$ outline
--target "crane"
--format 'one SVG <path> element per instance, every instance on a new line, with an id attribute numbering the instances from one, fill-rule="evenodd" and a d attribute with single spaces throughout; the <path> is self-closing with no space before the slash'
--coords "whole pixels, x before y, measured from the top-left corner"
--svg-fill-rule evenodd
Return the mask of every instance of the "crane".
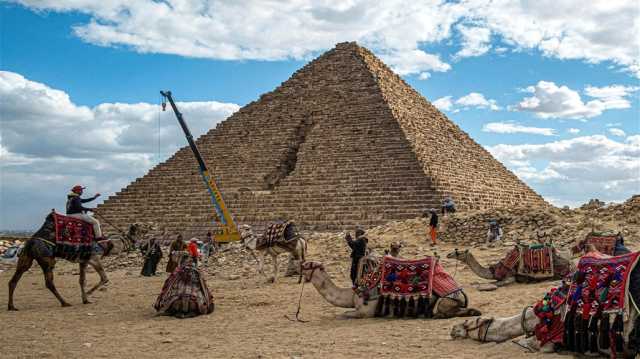
<path id="1" fill-rule="evenodd" d="M 226 206 L 221 193 L 217 185 L 209 172 L 200 152 L 181 113 L 179 111 L 172 97 L 171 91 L 159 91 L 163 98 L 162 108 L 164 112 L 166 105 L 165 100 L 168 100 L 186 137 L 189 145 L 198 163 L 200 173 L 210 195 L 211 200 L 214 206 L 217 216 L 219 228 L 214 235 L 215 242 L 229 242 L 241 240 L 241 237 L 238 228 L 230 212 Z"/>

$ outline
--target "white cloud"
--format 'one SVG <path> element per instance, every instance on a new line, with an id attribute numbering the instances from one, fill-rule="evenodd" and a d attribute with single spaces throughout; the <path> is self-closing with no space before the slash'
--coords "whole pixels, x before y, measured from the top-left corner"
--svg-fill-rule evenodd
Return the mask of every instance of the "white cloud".
<path id="1" fill-rule="evenodd" d="M 569 128 L 567 131 L 571 134 L 576 134 L 580 133 L 581 130 L 576 128 Z"/>
<path id="2" fill-rule="evenodd" d="M 484 109 L 484 108 L 488 108 L 495 111 L 500 109 L 495 100 L 491 99 L 486 99 L 483 94 L 474 92 L 462 97 L 455 101 L 455 104 L 462 106 L 464 108 L 470 108 L 472 107 Z"/>
<path id="3" fill-rule="evenodd" d="M 0 71 L 0 98 L 2 98 L 0 150 L 0 174 L 2 182 L 0 228 L 27 228 L 40 224 L 28 222 L 35 219 L 39 222 L 42 208 L 51 208 L 64 202 L 64 196 L 70 186 L 77 182 L 85 183 L 94 191 L 106 193 L 117 191 L 136 177 L 142 175 L 159 160 L 164 160 L 179 148 L 186 145 L 186 141 L 172 113 L 168 112 L 161 114 L 159 106 L 146 103 L 127 104 L 121 103 L 104 103 L 91 108 L 74 104 L 65 92 L 25 78 L 17 73 Z M 194 136 L 199 136 L 238 109 L 236 104 L 211 102 L 178 102 L 178 106 L 183 113 Z M 18 213 L 7 209 L 18 204 L 22 210 Z M 160 126 L 158 132 L 158 118 L 160 114 Z M 158 152 L 158 140 L 162 148 Z"/>
<path id="4" fill-rule="evenodd" d="M 583 102 L 579 93 L 565 86 L 558 86 L 554 82 L 540 81 L 535 85 L 527 87 L 525 91 L 533 94 L 533 96 L 525 98 L 511 109 L 522 111 L 534 112 L 539 118 L 556 118 L 585 119 L 595 117 L 601 115 L 604 111 L 612 109 L 621 109 L 630 107 L 630 102 L 623 96 L 628 96 L 631 92 L 635 91 L 633 87 L 624 87 L 624 91 L 619 89 L 617 85 L 601 88 L 587 87 L 585 91 L 588 95 L 597 99 L 586 102 Z"/>
<path id="5" fill-rule="evenodd" d="M 432 104 L 437 108 L 444 111 L 447 111 L 451 109 L 453 105 L 452 100 L 452 96 L 446 96 L 436 99 Z"/>
<path id="6" fill-rule="evenodd" d="M 380 56 L 382 60 L 391 66 L 394 71 L 400 75 L 405 75 L 409 74 L 422 73 L 426 70 L 441 72 L 447 72 L 451 67 L 449 64 L 442 62 L 438 56 L 432 54 L 428 54 L 421 50 L 414 50 L 397 51 L 386 53 L 381 53 Z"/>
<path id="7" fill-rule="evenodd" d="M 430 78 L 431 76 L 432 75 L 428 72 L 421 72 L 418 77 L 419 80 L 426 80 Z"/>
<path id="8" fill-rule="evenodd" d="M 457 58 L 471 57 L 484 55 L 486 53 L 491 49 L 491 30 L 484 27 L 471 27 L 463 25 L 458 25 L 457 28 L 461 35 L 462 39 L 462 49 L 454 55 Z"/>
<path id="9" fill-rule="evenodd" d="M 491 34 L 513 49 L 537 49 L 547 56 L 563 59 L 578 59 L 593 63 L 608 61 L 640 77 L 639 44 L 636 38 L 640 30 L 635 0 L 610 2 L 558 1 L 517 2 L 506 0 L 470 0 L 458 2 L 446 2 L 442 0 L 422 0 L 411 2 L 396 0 L 383 1 L 355 0 L 338 2 L 299 0 L 280 1 L 168 0 L 163 1 L 143 0 L 132 1 L 124 0 L 95 1 L 91 0 L 12 0 L 33 9 L 85 13 L 91 20 L 74 26 L 74 33 L 85 41 L 102 46 L 124 45 L 143 53 L 163 53 L 194 57 L 234 60 L 249 59 L 272 60 L 307 57 L 331 47 L 337 42 L 355 40 L 383 55 L 393 53 L 394 67 L 417 73 L 446 68 L 439 58 L 426 56 L 420 49 L 429 44 L 437 44 L 460 33 L 462 48 L 456 57 L 477 56 L 488 52 Z M 415 62 L 413 56 L 423 57 Z"/>
<path id="10" fill-rule="evenodd" d="M 608 131 L 610 134 L 616 136 L 621 137 L 625 137 L 626 135 L 626 134 L 622 129 L 616 128 L 609 128 Z"/>
<path id="11" fill-rule="evenodd" d="M 586 201 L 590 198 L 596 197 L 606 201 L 616 201 L 623 200 L 640 191 L 640 161 L 636 160 L 640 157 L 640 135 L 630 136 L 623 142 L 615 141 L 601 135 L 594 135 L 540 144 L 508 145 L 504 144 L 488 147 L 490 152 L 545 197 L 555 198 L 558 204 Z M 530 165 L 537 162 L 538 166 Z"/>
<path id="12" fill-rule="evenodd" d="M 484 125 L 482 131 L 486 132 L 506 134 L 515 134 L 517 133 L 534 134 L 546 136 L 555 136 L 555 129 L 549 128 L 529 127 L 507 122 L 492 122 Z"/>

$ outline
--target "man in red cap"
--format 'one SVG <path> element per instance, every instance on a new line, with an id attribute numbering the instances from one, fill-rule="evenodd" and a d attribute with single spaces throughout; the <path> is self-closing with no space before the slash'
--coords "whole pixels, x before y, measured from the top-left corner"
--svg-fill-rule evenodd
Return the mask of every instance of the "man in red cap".
<path id="1" fill-rule="evenodd" d="M 98 220 L 86 213 L 87 212 L 92 212 L 95 210 L 91 208 L 86 208 L 81 204 L 92 201 L 99 197 L 101 193 L 96 193 L 93 197 L 84 199 L 81 196 L 85 187 L 76 184 L 71 190 L 71 192 L 67 195 L 66 212 L 68 216 L 80 219 L 92 224 L 94 229 L 94 234 L 97 240 L 103 239 L 100 224 Z"/>

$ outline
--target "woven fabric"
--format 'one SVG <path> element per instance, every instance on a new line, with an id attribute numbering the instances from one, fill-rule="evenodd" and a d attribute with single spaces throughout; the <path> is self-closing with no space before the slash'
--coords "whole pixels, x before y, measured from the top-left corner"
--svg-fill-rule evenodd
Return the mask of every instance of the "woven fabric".
<path id="1" fill-rule="evenodd" d="M 591 236 L 586 239 L 586 244 L 590 244 L 594 246 L 599 252 L 612 256 L 614 255 L 616 242 L 617 238 L 616 236 Z"/>
<path id="2" fill-rule="evenodd" d="M 597 313 L 599 308 L 604 313 L 615 313 L 629 310 L 629 280 L 631 272 L 637 263 L 640 252 L 636 252 L 620 256 L 607 258 L 585 257 L 581 258 L 570 289 L 569 304 L 577 306 L 577 312 L 586 317 Z"/>
<path id="3" fill-rule="evenodd" d="M 525 247 L 521 249 L 520 257 L 522 262 L 517 272 L 522 275 L 538 277 L 553 277 L 553 247 L 544 246 L 539 248 Z"/>
<path id="4" fill-rule="evenodd" d="M 450 276 L 438 262 L 435 266 L 435 271 L 433 275 L 433 280 L 432 284 L 433 288 L 433 292 L 440 297 L 445 297 L 455 293 L 462 290 L 462 287 L 455 281 L 451 275 Z"/>
<path id="5" fill-rule="evenodd" d="M 298 236 L 297 230 L 293 221 L 285 221 L 287 222 L 273 223 L 269 224 L 261 237 L 257 239 L 256 249 L 261 249 L 278 245 L 279 246 L 287 247 L 292 246 L 295 248 L 295 240 Z"/>
<path id="6" fill-rule="evenodd" d="M 212 313 L 214 306 L 213 298 L 200 271 L 197 270 L 190 259 L 185 259 L 181 265 L 168 277 L 164 284 L 161 292 L 154 305 L 155 309 L 160 312 L 181 317 L 189 317 L 204 314 Z"/>
<path id="7" fill-rule="evenodd" d="M 537 339 L 541 346 L 549 342 L 557 343 L 558 344 L 563 343 L 564 325 L 562 318 L 562 307 L 566 302 L 569 290 L 569 285 L 563 282 L 562 286 L 557 288 L 553 288 L 540 300 L 534 306 L 534 313 L 539 318 L 539 322 L 536 326 L 534 331 Z"/>
<path id="8" fill-rule="evenodd" d="M 417 260 L 404 260 L 387 256 L 383 258 L 380 290 L 380 294 L 384 296 L 390 296 L 391 298 L 430 297 L 433 289 L 434 257 L 427 257 Z"/>
<path id="9" fill-rule="evenodd" d="M 94 234 L 92 224 L 79 219 L 54 213 L 56 241 L 56 257 L 72 260 L 87 260 L 91 255 L 93 250 Z"/>
<path id="10" fill-rule="evenodd" d="M 520 252 L 518 248 L 514 248 L 501 260 L 495 265 L 490 267 L 491 272 L 492 272 L 496 280 L 502 280 L 509 276 L 514 274 L 517 270 L 517 266 L 519 262 L 520 258 Z"/>

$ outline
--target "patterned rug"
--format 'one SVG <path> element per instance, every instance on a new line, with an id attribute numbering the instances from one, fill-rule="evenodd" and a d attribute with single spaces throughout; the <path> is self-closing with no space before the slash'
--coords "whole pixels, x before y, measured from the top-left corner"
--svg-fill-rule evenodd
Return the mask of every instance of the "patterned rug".
<path id="1" fill-rule="evenodd" d="M 556 344 L 563 344 L 564 334 L 564 324 L 562 318 L 562 309 L 566 302 L 569 290 L 569 285 L 564 281 L 561 286 L 556 288 L 552 288 L 544 297 L 536 303 L 533 309 L 535 314 L 540 319 L 534 330 L 536 337 L 542 346 L 549 342 Z"/>
<path id="2" fill-rule="evenodd" d="M 490 269 L 494 276 L 496 280 L 501 280 L 505 279 L 508 275 L 516 273 L 520 258 L 520 250 L 516 247 L 509 252 L 506 256 L 495 265 L 490 267 Z"/>
<path id="3" fill-rule="evenodd" d="M 540 279 L 553 277 L 554 273 L 553 264 L 553 247 L 545 246 L 531 246 L 529 247 L 521 247 L 520 252 L 520 265 L 518 269 L 518 274 L 534 278 Z"/>
<path id="4" fill-rule="evenodd" d="M 54 213 L 55 229 L 56 233 L 56 257 L 72 260 L 86 260 L 90 257 L 94 249 L 94 236 L 93 227 L 91 224 L 76 218 L 66 216 Z"/>
<path id="5" fill-rule="evenodd" d="M 268 225 L 263 234 L 257 241 L 256 245 L 256 249 L 261 249 L 277 245 L 287 247 L 293 246 L 295 249 L 295 240 L 300 236 L 293 221 L 287 221 L 285 222 L 272 223 Z"/>
<path id="6" fill-rule="evenodd" d="M 617 236 L 589 236 L 586 240 L 586 244 L 590 244 L 594 245 L 597 250 L 602 253 L 612 256 L 614 255 L 617 238 Z"/>
<path id="7" fill-rule="evenodd" d="M 382 261 L 381 267 L 380 284 L 380 295 L 392 298 L 416 299 L 420 297 L 430 297 L 433 292 L 440 297 L 444 297 L 461 290 L 461 288 L 449 274 L 444 271 L 444 270 L 434 257 L 427 257 L 416 260 L 404 260 L 389 256 L 385 256 Z"/>

